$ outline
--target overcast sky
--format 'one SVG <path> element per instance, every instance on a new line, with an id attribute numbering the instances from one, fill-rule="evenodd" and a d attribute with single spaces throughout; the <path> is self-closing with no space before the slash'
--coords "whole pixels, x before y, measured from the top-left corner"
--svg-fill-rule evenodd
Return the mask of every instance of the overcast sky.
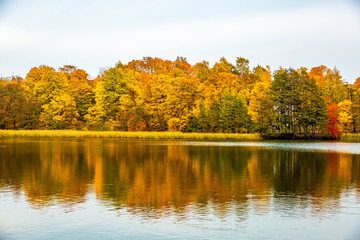
<path id="1" fill-rule="evenodd" d="M 19 75 L 24 77 L 32 67 L 45 64 L 57 68 L 65 64 L 71 64 L 85 70 L 92 76 L 96 76 L 100 68 L 113 66 L 119 60 L 124 63 L 147 56 L 173 60 L 178 56 L 185 56 L 190 64 L 205 60 L 213 64 L 223 56 L 234 63 L 236 58 L 241 56 L 249 59 L 252 67 L 258 64 L 264 66 L 269 64 L 273 71 L 280 66 L 298 68 L 302 66 L 309 68 L 323 64 L 331 68 L 337 66 L 345 81 L 352 83 L 360 74 L 360 0 L 305 0 L 301 1 L 281 0 L 276 1 L 266 0 L 254 0 L 250 1 L 240 0 L 127 0 L 108 1 L 92 0 L 82 1 L 78 0 L 58 1 L 41 0 L 29 1 L 8 1 L 0 0 L 0 72 L 1 76 Z"/>

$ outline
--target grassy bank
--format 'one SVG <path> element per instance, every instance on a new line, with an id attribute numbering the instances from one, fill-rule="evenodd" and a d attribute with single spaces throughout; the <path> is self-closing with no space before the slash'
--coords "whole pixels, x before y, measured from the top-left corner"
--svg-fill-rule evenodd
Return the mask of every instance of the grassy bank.
<path id="1" fill-rule="evenodd" d="M 59 137 L 64 138 L 116 138 L 131 139 L 186 139 L 209 140 L 224 140 L 228 139 L 235 140 L 261 140 L 260 134 L 236 134 L 214 133 L 192 133 L 170 132 L 130 132 L 108 131 L 87 131 L 65 130 L 0 130 L 0 138 L 14 138 L 18 137 L 41 138 Z"/>
<path id="2" fill-rule="evenodd" d="M 238 134 L 228 133 L 230 134 L 222 133 L 192 133 L 170 132 L 132 132 L 110 131 L 88 131 L 66 130 L 0 130 L 0 138 L 15 138 L 19 137 L 38 138 L 49 138 L 53 137 L 68 138 L 111 138 L 134 139 L 184 139 L 191 140 L 189 139 L 200 140 L 262 140 L 259 134 Z M 340 141 L 353 141 L 360 142 L 360 134 L 345 133 L 340 136 Z"/>
<path id="3" fill-rule="evenodd" d="M 341 141 L 353 141 L 360 142 L 360 134 L 349 133 L 345 133 L 341 135 L 340 138 Z"/>

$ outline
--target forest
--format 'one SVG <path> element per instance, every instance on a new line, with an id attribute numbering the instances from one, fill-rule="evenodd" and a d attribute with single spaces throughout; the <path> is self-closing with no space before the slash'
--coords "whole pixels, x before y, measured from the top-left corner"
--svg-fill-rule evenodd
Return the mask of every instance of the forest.
<path id="1" fill-rule="evenodd" d="M 105 70 L 94 79 L 90 79 L 89 75 L 83 70 L 71 65 L 65 65 L 57 70 L 51 67 L 43 65 L 30 69 L 25 78 L 15 77 L 8 81 L 0 79 L 0 129 L 58 129 L 136 131 L 171 131 L 209 133 L 259 133 L 266 138 L 337 138 L 343 133 L 360 133 L 360 77 L 352 84 L 344 82 L 338 70 L 329 68 L 323 65 L 309 69 L 302 67 L 298 69 L 288 68 L 280 68 L 272 72 L 269 66 L 263 67 L 259 65 L 251 69 L 247 59 L 239 57 L 234 64 L 222 58 L 211 67 L 206 60 L 191 66 L 184 57 L 177 57 L 176 61 L 164 60 L 159 58 L 145 57 L 141 60 L 134 60 L 126 64 L 119 62 L 114 66 Z"/>

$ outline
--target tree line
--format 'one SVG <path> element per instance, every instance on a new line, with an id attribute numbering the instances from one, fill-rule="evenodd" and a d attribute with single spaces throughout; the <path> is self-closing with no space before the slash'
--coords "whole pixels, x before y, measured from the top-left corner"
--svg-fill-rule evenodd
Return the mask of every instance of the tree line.
<path id="1" fill-rule="evenodd" d="M 15 77 L 10 81 L 0 80 L 0 129 L 61 129 L 139 131 L 223 132 L 228 133 L 250 133 L 257 132 L 266 137 L 305 138 L 325 137 L 336 138 L 342 133 L 360 133 L 360 77 L 352 84 L 343 82 L 339 71 L 322 65 L 311 69 L 303 68 L 280 68 L 272 73 L 269 67 L 257 66 L 250 70 L 248 59 L 238 57 L 235 65 L 222 58 L 211 67 L 208 62 L 204 61 L 191 65 L 182 56 L 173 61 L 157 58 L 145 57 L 141 60 L 134 60 L 126 64 L 119 62 L 92 80 L 88 80 L 89 75 L 83 70 L 69 64 L 56 69 L 44 65 L 32 68 L 27 74 L 25 78 Z"/>

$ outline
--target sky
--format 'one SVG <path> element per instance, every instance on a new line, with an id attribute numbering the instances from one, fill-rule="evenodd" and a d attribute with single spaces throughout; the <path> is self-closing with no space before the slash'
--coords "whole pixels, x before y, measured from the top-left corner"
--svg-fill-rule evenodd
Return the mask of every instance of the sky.
<path id="1" fill-rule="evenodd" d="M 86 0 L 59 0 L 55 1 L 43 0 L 24 1 L 18 0 L 0 0 L 0 75 L 4 77 L 15 74 L 24 77 L 32 67 L 46 65 L 57 68 L 66 64 L 74 65 L 88 72 L 94 78 L 101 69 L 112 67 L 119 61 L 126 63 L 134 59 L 141 59 L 145 56 L 157 57 L 173 60 L 178 56 L 186 57 L 190 65 L 204 60 L 209 61 L 211 66 L 222 57 L 235 64 L 236 57 L 243 57 L 249 59 L 251 67 L 269 65 L 273 71 L 281 67 L 290 67 L 297 68 L 301 66 L 310 68 L 321 65 L 338 69 L 346 82 L 353 83 L 360 75 L 360 0 L 304 0 L 300 1 L 286 0 L 218 0 L 119 0 L 115 1 Z"/>

